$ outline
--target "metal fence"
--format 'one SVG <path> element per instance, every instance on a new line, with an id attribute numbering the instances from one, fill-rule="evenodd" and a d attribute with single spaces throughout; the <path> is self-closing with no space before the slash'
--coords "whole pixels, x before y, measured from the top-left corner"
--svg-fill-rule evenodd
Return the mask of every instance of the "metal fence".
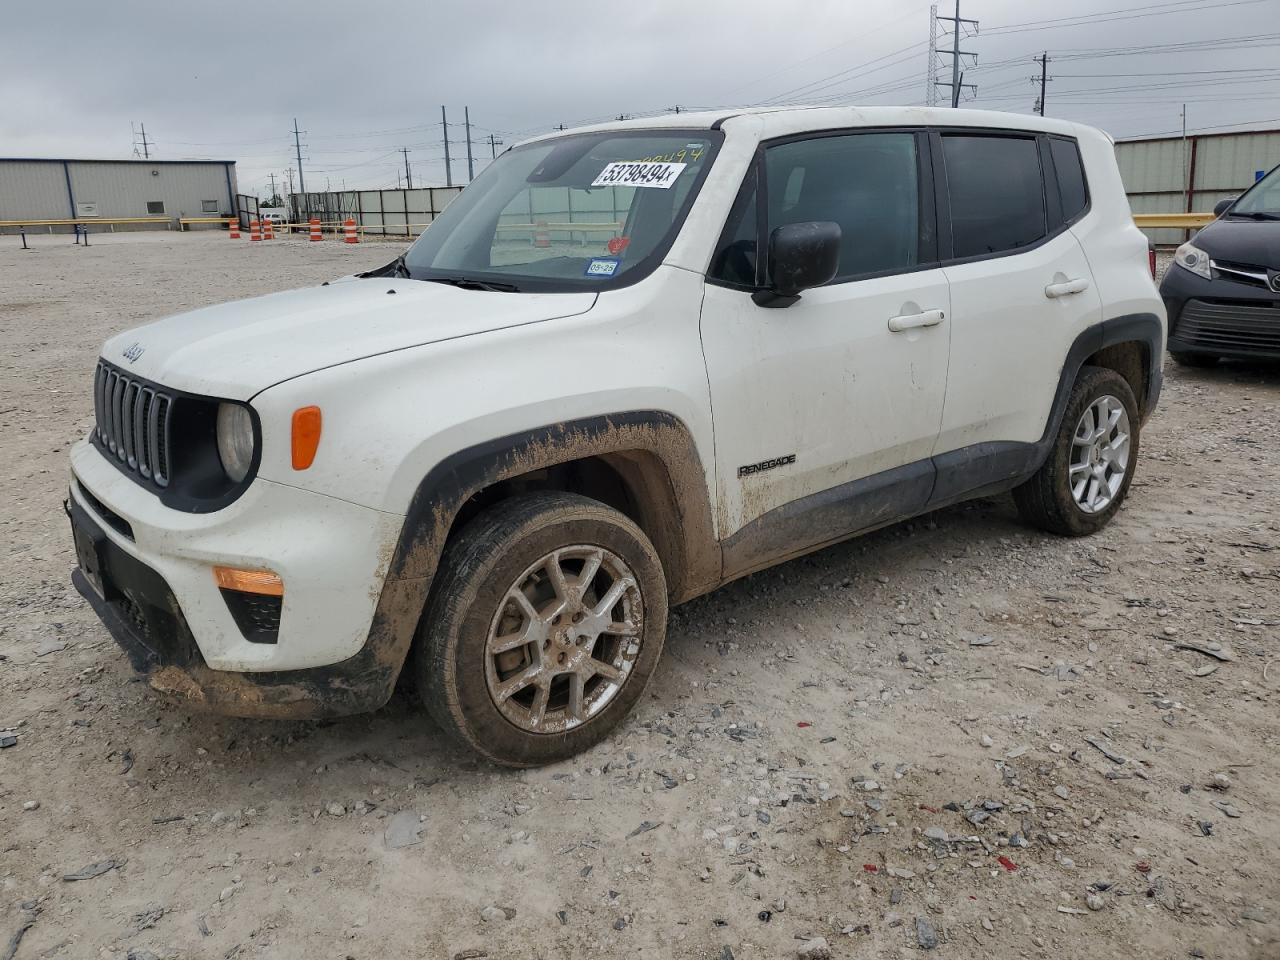
<path id="1" fill-rule="evenodd" d="M 462 187 L 448 187 L 349 191 L 291 194 L 289 198 L 290 220 L 297 223 L 304 223 L 312 219 L 319 219 L 327 229 L 334 229 L 347 219 L 354 219 L 364 235 L 375 235 L 411 237 L 420 234 L 461 191 Z"/>
<path id="2" fill-rule="evenodd" d="M 238 194 L 235 197 L 236 209 L 231 213 L 239 218 L 241 230 L 246 230 L 250 229 L 250 220 L 260 219 L 260 202 L 256 196 Z"/>
<path id="3" fill-rule="evenodd" d="M 1249 187 L 1259 175 L 1280 162 L 1280 129 L 1228 133 L 1193 134 L 1185 138 L 1163 137 L 1118 142 L 1114 148 L 1133 214 L 1160 214 L 1210 212 L 1219 200 L 1239 194 Z M 1190 235 L 1184 229 L 1154 228 L 1146 231 L 1157 244 L 1178 244 Z"/>

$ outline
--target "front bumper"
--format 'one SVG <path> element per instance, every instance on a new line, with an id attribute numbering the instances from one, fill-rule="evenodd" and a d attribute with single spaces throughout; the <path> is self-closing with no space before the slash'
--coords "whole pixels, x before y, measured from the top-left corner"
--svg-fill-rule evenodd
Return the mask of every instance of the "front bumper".
<path id="1" fill-rule="evenodd" d="M 390 697 L 407 649 L 405 615 L 388 618 L 404 585 L 384 578 L 404 520 L 395 516 L 259 478 L 237 502 L 213 514 L 193 515 L 166 508 L 148 491 L 126 478 L 92 446 L 82 442 L 73 448 L 71 493 L 68 503 L 82 563 L 72 580 L 153 687 L 219 713 L 247 716 L 296 717 L 345 714 L 377 708 Z M 285 592 L 276 643 L 251 642 L 239 628 L 211 573 L 214 564 L 275 571 L 284 579 Z"/>
<path id="2" fill-rule="evenodd" d="M 1169 324 L 1167 349 L 1173 354 L 1191 354 L 1246 359 L 1280 359 L 1280 294 L 1263 287 L 1219 277 L 1208 280 L 1176 265 L 1170 265 L 1160 286 L 1160 292 L 1167 309 Z"/>

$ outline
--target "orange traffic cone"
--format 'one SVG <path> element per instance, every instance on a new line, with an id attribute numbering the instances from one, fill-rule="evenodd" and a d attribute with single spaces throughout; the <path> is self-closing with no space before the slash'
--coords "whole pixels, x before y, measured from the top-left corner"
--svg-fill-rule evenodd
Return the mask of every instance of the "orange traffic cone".
<path id="1" fill-rule="evenodd" d="M 534 235 L 534 246 L 541 248 L 550 247 L 551 243 L 546 221 L 537 221 L 535 225 Z"/>
<path id="2" fill-rule="evenodd" d="M 250 241 L 261 241 L 260 221 L 256 219 L 252 219 L 250 222 Z"/>
<path id="3" fill-rule="evenodd" d="M 270 240 L 274 239 L 273 226 L 273 222 L 269 217 L 263 221 L 263 240 Z"/>
<path id="4" fill-rule="evenodd" d="M 309 222 L 309 240 L 313 242 L 322 240 L 321 225 L 321 221 L 317 218 L 311 218 Z"/>
<path id="5" fill-rule="evenodd" d="M 240 237 L 239 219 L 238 217 L 229 221 L 229 238 L 234 239 L 239 239 Z"/>
<path id="6" fill-rule="evenodd" d="M 354 219 L 349 218 L 344 221 L 344 242 L 350 244 L 354 244 L 358 242 L 358 238 L 356 230 L 356 224 Z"/>

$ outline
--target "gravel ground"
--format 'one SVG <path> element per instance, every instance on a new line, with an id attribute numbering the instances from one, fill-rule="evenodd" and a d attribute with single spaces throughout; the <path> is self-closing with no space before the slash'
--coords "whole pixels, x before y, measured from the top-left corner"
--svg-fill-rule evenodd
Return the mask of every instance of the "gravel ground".
<path id="1" fill-rule="evenodd" d="M 0 950 L 25 928 L 17 960 L 41 957 L 568 957 L 731 958 L 944 956 L 985 958 L 1140 957 L 1278 958 L 1280 953 L 1280 652 L 1280 368 L 1235 364 L 1208 371 L 1168 370 L 1164 400 L 1144 434 L 1141 466 L 1125 509 L 1104 533 L 1083 541 L 1058 540 L 1020 527 L 1007 497 L 952 508 L 756 575 L 678 609 L 651 693 L 612 739 L 576 761 L 524 773 L 493 769 L 451 748 L 403 695 L 377 714 L 334 722 L 270 723 L 187 716 L 149 692 L 67 581 L 74 560 L 63 510 L 68 445 L 91 424 L 90 374 L 105 335 L 180 309 L 317 281 L 386 261 L 393 245 L 230 242 L 223 234 L 98 236 L 86 251 L 63 237 L 36 237 L 34 253 L 0 239 L 0 307 L 5 558 L 0 576 L 0 727 L 17 741 L 0 751 Z M 420 817 L 420 843 L 391 849 L 385 832 Z M 1218 644 L 1227 661 L 1179 646 Z"/>

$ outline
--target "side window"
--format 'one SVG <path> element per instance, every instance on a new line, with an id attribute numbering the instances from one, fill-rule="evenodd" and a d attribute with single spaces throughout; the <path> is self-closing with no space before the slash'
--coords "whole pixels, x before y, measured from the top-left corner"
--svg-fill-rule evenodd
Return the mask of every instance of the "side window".
<path id="1" fill-rule="evenodd" d="M 1047 232 L 1043 178 L 1036 139 L 1022 137 L 943 134 L 941 138 L 950 204 L 954 257 L 961 258 L 1001 253 L 1031 245 L 1045 237 Z"/>
<path id="2" fill-rule="evenodd" d="M 757 167 L 753 164 L 733 205 L 709 271 L 709 278 L 736 286 L 754 286 L 756 281 L 757 249 Z"/>
<path id="3" fill-rule="evenodd" d="M 217 200 L 202 200 L 202 212 L 207 213 L 217 213 L 219 205 Z"/>
<path id="4" fill-rule="evenodd" d="M 781 225 L 810 221 L 835 221 L 842 230 L 840 262 L 835 282 L 868 274 L 909 270 L 919 263 L 920 217 L 919 177 L 914 132 L 854 134 L 795 141 L 768 148 L 765 155 L 768 198 L 767 235 Z"/>
<path id="5" fill-rule="evenodd" d="M 1064 220 L 1069 223 L 1083 212 L 1088 203 L 1088 195 L 1084 172 L 1077 144 L 1070 140 L 1055 138 L 1049 139 L 1062 204 Z"/>
<path id="6" fill-rule="evenodd" d="M 149 215 L 164 214 L 164 203 L 161 201 L 147 201 L 147 211 Z"/>

